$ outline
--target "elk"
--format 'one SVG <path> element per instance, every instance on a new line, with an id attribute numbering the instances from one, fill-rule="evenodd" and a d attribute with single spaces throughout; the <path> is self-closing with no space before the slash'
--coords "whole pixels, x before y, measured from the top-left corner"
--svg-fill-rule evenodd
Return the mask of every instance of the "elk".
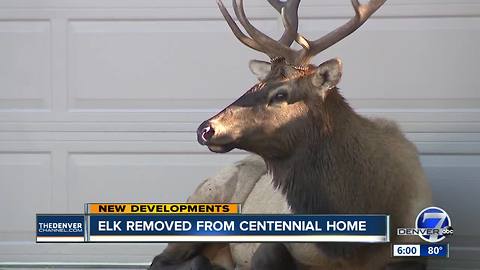
<path id="1" fill-rule="evenodd" d="M 220 0 L 217 0 L 220 10 L 235 36 L 245 45 L 270 57 L 270 62 L 255 60 L 250 61 L 250 69 L 259 81 L 234 102 L 199 126 L 197 132 L 197 141 L 214 153 L 225 153 L 237 148 L 256 154 L 261 157 L 270 176 L 271 183 L 258 179 L 244 202 L 255 201 L 254 195 L 261 187 L 264 197 L 272 196 L 272 201 L 281 204 L 283 199 L 289 208 L 288 212 L 300 214 L 389 214 L 391 218 L 391 228 L 412 227 L 415 217 L 420 210 L 431 204 L 431 191 L 420 164 L 415 146 L 407 140 L 395 123 L 382 119 L 368 119 L 355 112 L 341 94 L 337 86 L 342 76 L 342 62 L 338 59 L 331 59 L 317 66 L 310 64 L 312 58 L 352 33 L 367 21 L 370 16 L 384 4 L 387 0 L 371 0 L 363 4 L 356 0 L 351 0 L 355 15 L 345 24 L 316 40 L 309 40 L 298 33 L 298 8 L 301 0 L 278 1 L 267 0 L 281 14 L 285 30 L 280 39 L 275 40 L 255 28 L 246 17 L 242 0 L 233 0 L 233 8 L 239 22 L 247 33 L 243 33 Z M 253 252 L 240 252 L 238 247 L 230 250 L 237 268 L 243 269 L 356 269 L 360 270 L 401 269 L 426 269 L 426 261 L 412 259 L 406 260 L 390 258 L 390 244 L 344 243 L 263 243 L 254 246 Z M 152 263 L 152 269 L 212 269 L 212 265 L 207 258 L 212 258 L 206 251 L 204 244 L 172 244 Z M 417 242 L 416 238 L 401 238 L 391 235 L 392 242 Z M 258 213 L 267 208 L 259 202 L 252 208 Z M 275 189 L 280 190 L 283 197 L 279 199 L 274 196 Z M 302 48 L 297 50 L 290 47 L 296 41 Z M 216 251 L 222 249 L 213 245 L 205 245 Z"/>

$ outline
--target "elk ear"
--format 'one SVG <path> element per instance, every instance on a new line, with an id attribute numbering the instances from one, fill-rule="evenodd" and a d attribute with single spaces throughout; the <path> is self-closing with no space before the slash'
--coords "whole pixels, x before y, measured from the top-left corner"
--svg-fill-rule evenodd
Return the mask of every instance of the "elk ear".
<path id="1" fill-rule="evenodd" d="M 266 78 L 269 73 L 271 69 L 271 64 L 268 62 L 257 60 L 251 60 L 249 63 L 249 67 L 252 73 L 256 76 L 257 76 L 258 80 L 262 80 L 266 79 Z"/>
<path id="2" fill-rule="evenodd" d="M 340 59 L 335 58 L 325 62 L 318 66 L 312 78 L 312 82 L 314 86 L 324 89 L 329 89 L 335 87 L 339 82 L 341 78 L 342 74 L 342 64 Z"/>

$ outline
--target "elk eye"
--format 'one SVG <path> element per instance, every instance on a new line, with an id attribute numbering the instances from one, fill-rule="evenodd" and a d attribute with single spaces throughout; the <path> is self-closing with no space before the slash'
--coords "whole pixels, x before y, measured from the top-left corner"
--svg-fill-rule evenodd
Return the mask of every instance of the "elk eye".
<path id="1" fill-rule="evenodd" d="M 271 98 L 269 103 L 272 104 L 279 103 L 287 101 L 288 98 L 288 94 L 285 92 L 281 91 L 277 93 Z"/>

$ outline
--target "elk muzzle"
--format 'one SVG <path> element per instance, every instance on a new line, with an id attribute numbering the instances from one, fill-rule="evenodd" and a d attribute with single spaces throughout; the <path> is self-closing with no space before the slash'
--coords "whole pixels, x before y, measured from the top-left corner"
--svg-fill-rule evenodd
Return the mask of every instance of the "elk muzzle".
<path id="1" fill-rule="evenodd" d="M 210 151 L 218 153 L 225 153 L 230 151 L 235 147 L 232 143 L 220 142 L 223 140 L 215 140 L 214 135 L 216 135 L 216 131 L 215 127 L 210 120 L 206 120 L 200 125 L 197 130 L 197 141 L 202 145 L 206 145 Z"/>

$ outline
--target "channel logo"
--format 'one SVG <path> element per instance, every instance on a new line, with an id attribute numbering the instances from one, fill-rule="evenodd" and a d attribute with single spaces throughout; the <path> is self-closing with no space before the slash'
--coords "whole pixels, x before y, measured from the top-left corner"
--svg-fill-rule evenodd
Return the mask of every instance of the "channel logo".
<path id="1" fill-rule="evenodd" d="M 397 235 L 416 235 L 425 241 L 432 243 L 439 242 L 443 240 L 448 236 L 453 235 L 453 229 L 450 218 L 446 211 L 438 207 L 429 207 L 422 210 L 418 215 L 416 219 L 415 224 L 416 228 L 397 228 Z"/>
<path id="2" fill-rule="evenodd" d="M 420 238 L 428 242 L 435 243 L 443 240 L 448 235 L 453 234 L 453 229 L 451 226 L 451 220 L 447 212 L 440 208 L 436 207 L 429 207 L 422 210 L 419 214 L 416 219 L 416 227 L 419 229 L 432 229 L 437 231 L 432 234 L 427 233 L 425 234 L 419 234 Z"/>

